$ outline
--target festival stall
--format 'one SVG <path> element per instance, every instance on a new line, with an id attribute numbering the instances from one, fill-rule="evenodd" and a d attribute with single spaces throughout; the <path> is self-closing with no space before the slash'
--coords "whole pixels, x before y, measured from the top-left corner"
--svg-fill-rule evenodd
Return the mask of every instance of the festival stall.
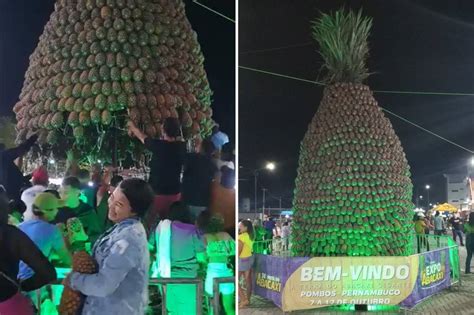
<path id="1" fill-rule="evenodd" d="M 456 213 L 459 209 L 456 207 L 448 203 L 444 203 L 437 206 L 432 210 L 442 212 Z"/>

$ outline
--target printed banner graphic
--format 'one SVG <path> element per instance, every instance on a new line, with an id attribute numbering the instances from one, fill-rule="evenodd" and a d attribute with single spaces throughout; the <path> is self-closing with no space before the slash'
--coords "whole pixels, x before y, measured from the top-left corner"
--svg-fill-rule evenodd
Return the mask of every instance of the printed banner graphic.
<path id="1" fill-rule="evenodd" d="M 408 298 L 401 303 L 402 306 L 411 308 L 426 298 L 450 286 L 451 284 L 451 274 L 452 268 L 450 267 L 449 254 L 449 249 L 442 249 L 436 251 L 428 252 L 421 254 L 419 260 L 418 275 L 415 287 L 413 291 Z"/>
<path id="2" fill-rule="evenodd" d="M 412 291 L 417 277 L 417 267 L 416 255 L 407 257 L 334 257 L 312 258 L 298 268 L 290 277 L 284 286 L 282 306 L 283 310 L 306 309 L 338 304 L 371 304 L 394 305 L 398 304 L 408 297 Z"/>
<path id="3" fill-rule="evenodd" d="M 302 310 L 341 304 L 396 305 L 412 307 L 427 297 L 451 285 L 450 276 L 449 251 L 447 249 L 422 254 L 402 257 L 279 257 L 268 255 L 256 255 L 256 262 L 254 276 L 256 294 L 272 301 L 284 311 Z"/>

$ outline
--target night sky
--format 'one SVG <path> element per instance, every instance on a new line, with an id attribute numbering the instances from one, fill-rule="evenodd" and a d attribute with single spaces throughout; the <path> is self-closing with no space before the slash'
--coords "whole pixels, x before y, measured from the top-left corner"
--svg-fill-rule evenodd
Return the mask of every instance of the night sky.
<path id="1" fill-rule="evenodd" d="M 310 32 L 310 21 L 316 18 L 319 12 L 328 12 L 339 8 L 345 3 L 347 7 L 362 8 L 365 13 L 373 18 L 372 34 L 369 39 L 370 49 L 369 70 L 374 73 L 367 83 L 375 90 L 421 91 L 474 93 L 474 1 L 349 1 L 330 1 L 304 0 L 294 1 L 258 0 L 239 0 L 239 65 L 312 80 L 317 79 L 321 62 Z M 262 196 L 261 188 L 265 187 L 275 197 L 283 196 L 283 206 L 291 207 L 299 153 L 299 145 L 322 97 L 322 87 L 306 83 L 240 69 L 239 74 L 239 118 L 240 198 L 249 197 L 253 200 L 254 191 L 252 170 L 263 167 L 266 161 L 275 161 L 278 167 L 272 175 L 263 170 L 259 177 L 259 202 Z M 442 136 L 474 151 L 474 96 L 447 96 L 384 94 L 375 93 L 375 97 L 381 106 Z M 469 160 L 473 155 L 414 127 L 386 113 L 403 145 L 411 169 L 415 192 L 424 196 L 422 205 L 426 205 L 427 196 L 424 185 L 431 185 L 430 202 L 445 201 L 446 189 L 443 174 L 449 172 L 465 172 Z M 267 206 L 278 207 L 278 201 L 267 198 Z"/>
<path id="2" fill-rule="evenodd" d="M 39 37 L 53 10 L 55 0 L 0 0 L 0 115 L 13 115 L 12 110 L 13 106 L 17 101 L 23 84 L 24 74 L 27 69 L 30 55 L 36 47 Z M 235 142 L 235 24 L 211 12 L 189 0 L 185 0 L 188 18 L 197 34 L 205 59 L 205 66 L 212 90 L 214 91 L 213 100 L 214 119 L 221 125 L 221 129 L 229 135 L 230 139 Z M 203 4 L 233 19 L 235 15 L 235 2 L 231 0 L 222 1 L 216 0 L 202 0 Z"/>

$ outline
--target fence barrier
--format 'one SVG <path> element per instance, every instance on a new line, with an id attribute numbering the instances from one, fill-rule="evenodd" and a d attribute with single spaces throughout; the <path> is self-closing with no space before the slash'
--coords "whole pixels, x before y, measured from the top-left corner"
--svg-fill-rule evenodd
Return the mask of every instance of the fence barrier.
<path id="1" fill-rule="evenodd" d="M 200 278 L 151 278 L 149 281 L 149 285 L 162 285 L 164 289 L 169 284 L 196 284 L 196 315 L 202 315 L 202 308 L 204 292 L 203 287 L 203 280 Z M 211 301 L 214 314 L 220 314 L 220 300 L 219 285 L 223 283 L 235 283 L 235 277 L 215 277 L 213 284 L 213 297 L 211 297 L 212 303 Z M 41 315 L 41 290 L 36 290 L 36 299 L 38 307 L 37 315 Z M 167 314 L 166 305 L 166 290 L 162 290 L 162 314 L 165 315 Z M 48 287 L 55 285 L 62 285 L 62 281 L 65 279 L 58 279 L 45 286 Z"/>
<path id="2" fill-rule="evenodd" d="M 410 240 L 411 246 L 408 246 L 405 254 L 406 256 L 429 251 L 433 249 L 437 249 L 450 247 L 456 245 L 456 244 L 450 235 L 445 235 L 423 234 L 419 235 L 412 233 L 410 235 Z M 292 256 L 291 249 L 292 245 L 291 238 L 278 238 L 272 239 L 255 241 L 253 247 L 253 252 L 256 254 L 263 254 L 284 257 Z"/>
<path id="3" fill-rule="evenodd" d="M 166 304 L 166 286 L 170 284 L 196 284 L 196 315 L 202 315 L 202 309 L 203 287 L 203 283 L 202 279 L 198 278 L 160 278 L 158 279 L 150 279 L 150 284 L 155 285 L 162 285 L 163 287 L 162 294 L 163 292 L 162 299 L 162 315 L 167 315 Z"/>

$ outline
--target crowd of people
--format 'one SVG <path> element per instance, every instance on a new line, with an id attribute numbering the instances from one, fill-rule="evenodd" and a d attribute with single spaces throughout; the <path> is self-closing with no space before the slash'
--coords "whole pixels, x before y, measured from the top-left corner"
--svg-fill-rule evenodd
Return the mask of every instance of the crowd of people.
<path id="1" fill-rule="evenodd" d="M 430 249 L 430 244 L 427 235 L 431 234 L 431 230 L 437 236 L 446 235 L 451 231 L 454 242 L 458 242 L 461 247 L 466 247 L 467 257 L 465 263 L 465 273 L 467 274 L 471 273 L 471 268 L 470 268 L 474 246 L 474 214 L 471 212 L 468 216 L 464 218 L 458 213 L 451 214 L 444 216 L 437 210 L 434 215 L 434 216 L 420 212 L 414 215 L 415 231 L 417 239 L 417 252 L 420 253 L 425 247 L 428 252 Z M 439 247 L 441 239 L 437 238 L 436 241 L 438 247 Z"/>
<path id="2" fill-rule="evenodd" d="M 88 251 L 98 265 L 96 274 L 69 273 L 63 283 L 87 296 L 81 314 L 145 314 L 149 306 L 148 284 L 150 275 L 162 278 L 203 278 L 206 297 L 213 298 L 213 279 L 217 277 L 233 277 L 234 271 L 235 242 L 232 233 L 226 233 L 223 215 L 210 209 L 213 184 L 232 190 L 235 184 L 234 153 L 227 136 L 216 127 L 211 137 L 198 142 L 197 153 L 187 152 L 181 133 L 181 126 L 176 118 L 168 118 L 163 122 L 161 139 L 151 139 L 132 123 L 128 124 L 129 136 L 138 138 L 152 154 L 148 181 L 137 178 L 122 178 L 111 165 L 93 165 L 90 170 L 79 166 L 77 153 L 68 152 L 68 164 L 60 188 L 50 184 L 47 168 L 41 164 L 29 175 L 25 176 L 16 162 L 36 143 L 37 136 L 33 135 L 24 143 L 13 149 L 6 149 L 0 145 L 0 250 L 2 254 L 0 261 L 0 314 L 30 315 L 45 302 L 51 303 L 51 292 L 47 285 L 57 278 L 55 267 L 71 267 L 74 252 Z M 196 312 L 195 285 L 173 284 L 160 289 L 161 296 L 165 295 L 168 312 L 172 314 L 192 314 Z M 218 288 L 225 314 L 234 314 L 234 283 L 222 283 Z M 39 302 L 32 292 L 39 290 L 41 298 Z"/>

